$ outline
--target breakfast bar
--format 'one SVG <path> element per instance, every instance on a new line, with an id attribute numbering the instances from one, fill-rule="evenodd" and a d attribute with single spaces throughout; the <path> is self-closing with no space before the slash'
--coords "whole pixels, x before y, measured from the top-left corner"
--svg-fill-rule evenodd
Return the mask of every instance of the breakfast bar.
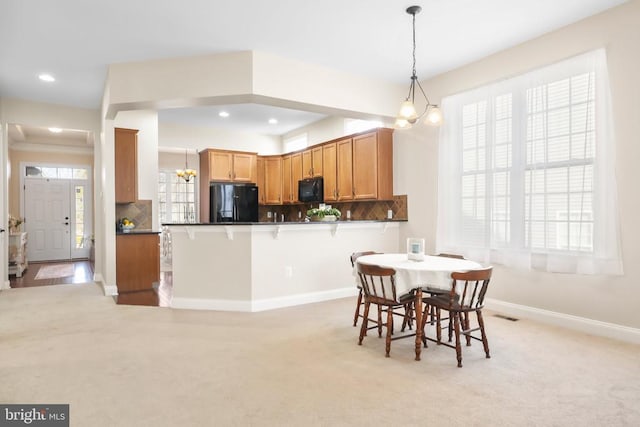
<path id="1" fill-rule="evenodd" d="M 397 252 L 399 247 L 399 221 L 339 221 L 331 223 L 325 222 L 222 224 L 168 224 L 172 244 L 173 308 L 181 308 L 254 312 L 356 295 L 356 289 L 349 260 L 350 253 L 363 248 L 380 252 Z"/>

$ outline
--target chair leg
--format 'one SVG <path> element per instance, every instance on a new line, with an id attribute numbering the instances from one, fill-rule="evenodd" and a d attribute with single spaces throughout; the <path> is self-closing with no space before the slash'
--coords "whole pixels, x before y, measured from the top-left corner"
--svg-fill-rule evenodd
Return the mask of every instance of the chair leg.
<path id="1" fill-rule="evenodd" d="M 427 320 L 429 316 L 429 313 L 432 313 L 433 308 L 427 304 L 426 304 L 424 308 L 421 323 L 420 325 L 416 325 L 417 328 L 420 328 L 422 337 L 423 347 L 427 348 L 428 347 L 427 343 L 426 334 L 426 326 Z M 430 323 L 433 324 L 433 317 Z"/>
<path id="2" fill-rule="evenodd" d="M 363 292 L 361 288 L 359 292 L 357 299 L 357 304 L 354 316 L 354 320 L 353 325 L 355 328 L 357 325 L 358 318 L 360 314 L 360 307 L 362 303 Z"/>
<path id="3" fill-rule="evenodd" d="M 486 358 L 490 358 L 490 353 L 489 349 L 488 342 L 485 331 L 483 318 L 482 315 L 481 310 L 476 311 L 482 338 L 482 340 L 486 356 Z"/>
<path id="4" fill-rule="evenodd" d="M 461 317 L 460 313 L 450 312 L 450 318 L 453 314 L 454 318 L 454 322 L 455 342 L 456 354 L 458 363 L 457 367 L 462 367 L 462 356 L 460 340 L 460 329 Z"/>
<path id="5" fill-rule="evenodd" d="M 380 305 L 378 304 L 377 303 L 378 311 L 378 322 L 377 322 L 379 338 L 381 337 L 382 333 L 382 309 Z"/>
<path id="6" fill-rule="evenodd" d="M 403 320 L 402 328 L 401 331 L 404 332 L 406 328 L 407 325 L 411 331 L 414 328 L 412 327 L 414 314 L 413 304 L 409 303 L 411 304 L 406 304 L 404 305 L 405 313 Z"/>
<path id="7" fill-rule="evenodd" d="M 393 324 L 393 311 L 390 306 L 387 309 L 387 331 L 385 345 L 385 355 L 386 357 L 390 357 L 390 353 L 391 339 Z"/>
<path id="8" fill-rule="evenodd" d="M 436 331 L 437 343 L 440 344 L 441 340 L 441 312 L 440 308 L 436 308 Z"/>
<path id="9" fill-rule="evenodd" d="M 368 326 L 368 318 L 370 306 L 370 303 L 365 301 L 364 315 L 360 333 L 359 338 L 358 345 L 361 345 L 364 337 L 366 334 Z"/>
<path id="10" fill-rule="evenodd" d="M 469 313 L 465 311 L 464 316 L 464 323 L 463 330 L 467 330 L 466 331 L 470 330 L 470 326 Z M 465 333 L 466 339 L 466 344 L 467 346 L 471 346 L 471 337 L 470 333 Z"/>

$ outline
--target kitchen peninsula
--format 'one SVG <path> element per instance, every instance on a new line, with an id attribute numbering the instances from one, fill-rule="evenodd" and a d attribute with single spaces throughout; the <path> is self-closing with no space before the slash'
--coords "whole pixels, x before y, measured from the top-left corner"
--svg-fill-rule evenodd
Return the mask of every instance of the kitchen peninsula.
<path id="1" fill-rule="evenodd" d="M 268 223 L 228 224 L 167 224 L 171 234 L 172 250 L 173 292 L 172 308 L 179 308 L 239 311 L 259 311 L 351 296 L 357 293 L 348 256 L 356 250 L 374 250 L 382 252 L 397 252 L 399 248 L 399 221 L 360 221 Z"/>

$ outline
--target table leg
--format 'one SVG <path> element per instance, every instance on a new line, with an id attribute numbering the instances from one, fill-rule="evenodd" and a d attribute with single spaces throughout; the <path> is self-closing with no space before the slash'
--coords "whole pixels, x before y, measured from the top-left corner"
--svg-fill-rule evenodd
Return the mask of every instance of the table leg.
<path id="1" fill-rule="evenodd" d="M 416 355 L 415 360 L 420 362 L 421 358 L 422 340 L 423 329 L 422 331 L 422 289 L 417 287 L 415 294 L 415 305 L 414 309 L 416 320 L 416 330 L 415 351 Z"/>

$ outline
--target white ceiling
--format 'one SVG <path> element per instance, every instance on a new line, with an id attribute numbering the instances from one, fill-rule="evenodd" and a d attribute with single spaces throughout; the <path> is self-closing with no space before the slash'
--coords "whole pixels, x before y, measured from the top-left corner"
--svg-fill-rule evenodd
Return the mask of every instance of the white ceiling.
<path id="1" fill-rule="evenodd" d="M 258 104 L 233 104 L 235 105 L 209 106 L 160 110 L 158 116 L 159 122 L 175 123 L 183 125 L 202 127 L 212 127 L 230 130 L 245 129 L 255 133 L 267 135 L 281 135 L 327 117 L 321 114 Z M 225 118 L 219 116 L 219 112 L 225 112 L 230 115 Z M 277 124 L 270 124 L 269 119 L 277 119 Z"/>
<path id="2" fill-rule="evenodd" d="M 405 13 L 406 7 L 417 3 L 424 8 L 416 18 L 418 76 L 423 79 L 455 68 L 625 2 L 625 0 L 411 0 L 404 2 L 385 0 L 247 0 L 240 2 L 213 0 L 156 1 L 134 0 L 88 1 L 84 0 L 3 0 L 0 21 L 0 96 L 89 108 L 99 108 L 108 65 L 114 63 L 245 50 L 257 50 L 367 76 L 408 84 L 411 70 L 411 16 Z M 216 109 L 204 108 L 186 112 L 162 112 L 161 117 L 187 123 L 201 121 Z M 276 113 L 248 106 L 246 111 L 238 110 L 234 116 L 271 115 Z M 52 84 L 43 83 L 36 77 L 44 71 L 54 75 L 58 81 Z"/>

